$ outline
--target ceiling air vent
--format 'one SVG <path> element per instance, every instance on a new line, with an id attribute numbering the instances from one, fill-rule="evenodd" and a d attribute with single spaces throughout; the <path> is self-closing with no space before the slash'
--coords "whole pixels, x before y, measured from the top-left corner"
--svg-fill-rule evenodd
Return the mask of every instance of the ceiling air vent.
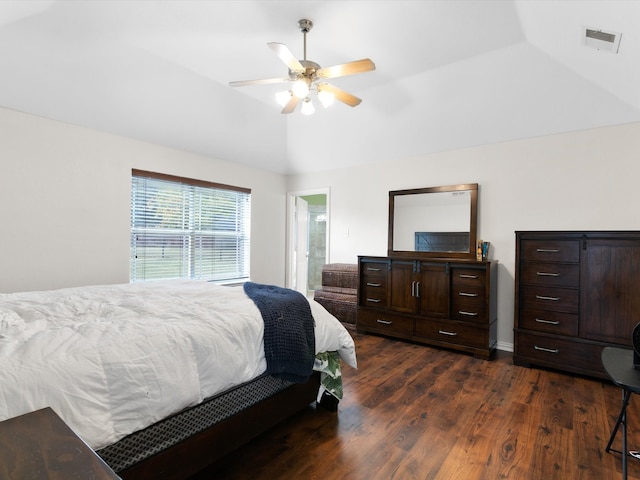
<path id="1" fill-rule="evenodd" d="M 618 53 L 619 46 L 622 33 L 612 32 L 608 32 L 598 29 L 587 27 L 585 27 L 585 34 L 584 39 L 585 45 L 598 50 L 602 50 L 614 53 Z"/>

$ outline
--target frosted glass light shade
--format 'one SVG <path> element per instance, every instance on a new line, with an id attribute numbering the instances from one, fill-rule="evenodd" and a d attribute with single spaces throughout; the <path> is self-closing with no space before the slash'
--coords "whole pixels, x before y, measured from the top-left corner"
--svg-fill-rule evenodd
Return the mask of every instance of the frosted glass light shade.
<path id="1" fill-rule="evenodd" d="M 284 108 L 287 104 L 291 98 L 292 94 L 293 93 L 289 90 L 285 91 L 282 91 L 275 94 L 276 100 L 279 105 Z"/>
<path id="2" fill-rule="evenodd" d="M 333 93 L 327 92 L 323 90 L 319 90 L 317 95 L 319 100 L 323 106 L 323 107 L 327 108 L 333 104 L 335 99 L 335 95 Z"/>
<path id="3" fill-rule="evenodd" d="M 309 97 L 306 97 L 303 102 L 301 108 L 301 113 L 304 115 L 311 115 L 315 112 L 315 108 Z"/>

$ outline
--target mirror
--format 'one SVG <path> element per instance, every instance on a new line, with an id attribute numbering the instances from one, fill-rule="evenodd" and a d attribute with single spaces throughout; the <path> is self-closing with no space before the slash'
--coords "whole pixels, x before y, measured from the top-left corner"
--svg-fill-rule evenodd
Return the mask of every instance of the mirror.
<path id="1" fill-rule="evenodd" d="M 408 256 L 415 257 L 476 259 L 477 202 L 478 184 L 461 184 L 456 185 L 393 191 L 389 191 L 389 210 L 388 255 L 397 257 Z"/>

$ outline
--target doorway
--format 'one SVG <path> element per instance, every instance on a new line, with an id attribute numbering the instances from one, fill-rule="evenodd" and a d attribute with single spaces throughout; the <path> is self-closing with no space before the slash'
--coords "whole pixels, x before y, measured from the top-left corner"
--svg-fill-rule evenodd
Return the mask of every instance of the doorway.
<path id="1" fill-rule="evenodd" d="M 306 191 L 288 193 L 288 204 L 287 267 L 286 286 L 296 290 L 311 298 L 315 290 L 321 287 L 322 281 L 322 266 L 329 261 L 329 189 L 317 189 Z"/>

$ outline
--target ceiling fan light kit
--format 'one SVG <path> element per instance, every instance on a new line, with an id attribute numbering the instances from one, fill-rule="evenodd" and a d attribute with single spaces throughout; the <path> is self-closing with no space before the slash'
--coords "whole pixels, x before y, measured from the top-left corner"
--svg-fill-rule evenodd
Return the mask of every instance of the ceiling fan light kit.
<path id="1" fill-rule="evenodd" d="M 306 97 L 303 101 L 301 108 L 301 113 L 304 115 L 310 115 L 314 113 L 315 112 L 315 108 L 309 97 Z"/>
<path id="2" fill-rule="evenodd" d="M 326 108 L 332 105 L 336 99 L 344 104 L 354 107 L 361 103 L 361 99 L 324 81 L 324 80 L 376 70 L 375 65 L 369 58 L 325 68 L 321 68 L 317 63 L 307 60 L 306 45 L 306 34 L 313 28 L 313 23 L 307 19 L 302 19 L 297 23 L 304 37 L 304 55 L 303 60 L 298 60 L 284 44 L 273 42 L 267 44 L 289 69 L 287 77 L 256 80 L 238 81 L 230 82 L 230 87 L 286 83 L 290 84 L 287 90 L 276 93 L 276 101 L 282 108 L 282 114 L 292 113 L 301 100 L 301 114 L 310 115 L 316 112 L 310 94 L 314 91 L 319 102 Z"/>
<path id="3" fill-rule="evenodd" d="M 310 90 L 309 85 L 305 80 L 301 79 L 295 81 L 292 86 L 291 90 L 293 94 L 299 99 L 303 99 L 307 98 Z"/>
<path id="4" fill-rule="evenodd" d="M 280 106 L 284 108 L 290 100 L 292 96 L 292 92 L 288 90 L 283 91 L 275 93 L 276 101 Z"/>
<path id="5" fill-rule="evenodd" d="M 317 95 L 319 100 L 322 105 L 326 108 L 330 106 L 334 103 L 335 99 L 335 95 L 329 91 L 323 88 L 325 86 L 329 84 L 324 83 L 317 86 Z"/>

